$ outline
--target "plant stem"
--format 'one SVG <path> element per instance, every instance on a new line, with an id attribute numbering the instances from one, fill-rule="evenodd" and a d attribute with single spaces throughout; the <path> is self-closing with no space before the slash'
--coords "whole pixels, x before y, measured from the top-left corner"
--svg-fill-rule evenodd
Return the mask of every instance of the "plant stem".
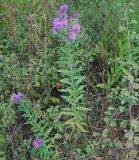
<path id="1" fill-rule="evenodd" d="M 130 61 L 132 57 L 131 52 L 131 42 L 130 38 L 131 40 L 130 36 L 131 38 L 130 34 L 129 25 L 128 12 L 128 8 L 125 4 L 126 10 L 126 25 L 128 37 L 128 49 Z M 132 83 L 130 79 L 128 85 L 128 90 L 131 96 L 133 90 Z M 131 120 L 132 117 L 132 104 L 129 104 L 129 114 Z M 131 74 L 132 70 L 131 64 L 129 64 L 129 74 Z M 133 130 L 132 125 L 130 129 Z"/>

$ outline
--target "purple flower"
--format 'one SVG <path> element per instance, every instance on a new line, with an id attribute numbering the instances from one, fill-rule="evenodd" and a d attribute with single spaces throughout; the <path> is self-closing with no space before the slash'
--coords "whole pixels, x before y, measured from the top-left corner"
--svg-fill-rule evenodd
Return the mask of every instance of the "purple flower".
<path id="1" fill-rule="evenodd" d="M 54 27 L 50 30 L 54 33 L 55 33 L 61 28 L 58 26 L 52 26 Z"/>
<path id="2" fill-rule="evenodd" d="M 60 17 L 61 20 L 66 20 L 68 16 L 65 14 L 61 14 Z"/>
<path id="3" fill-rule="evenodd" d="M 61 24 L 62 29 L 64 27 L 68 27 L 68 21 L 62 21 Z"/>
<path id="4" fill-rule="evenodd" d="M 61 14 L 62 14 L 61 10 L 60 9 L 56 11 L 56 14 L 60 15 Z"/>
<path id="5" fill-rule="evenodd" d="M 54 26 L 55 25 L 58 23 L 59 23 L 60 19 L 58 18 L 51 18 L 50 20 Z"/>
<path id="6" fill-rule="evenodd" d="M 55 18 L 50 18 L 50 22 L 53 23 L 54 19 Z"/>
<path id="7" fill-rule="evenodd" d="M 53 27 L 51 31 L 55 33 L 56 32 L 61 28 L 61 23 L 59 18 L 53 18 L 50 20 L 53 24 Z"/>
<path id="8" fill-rule="evenodd" d="M 73 16 L 74 18 L 78 18 L 80 15 L 81 14 L 74 13 Z"/>
<path id="9" fill-rule="evenodd" d="M 75 32 L 79 32 L 80 30 L 80 25 L 76 24 L 75 23 L 72 27 L 72 31 Z"/>
<path id="10" fill-rule="evenodd" d="M 41 146 L 42 142 L 42 140 L 37 137 L 33 142 L 33 146 L 36 148 L 39 148 Z"/>
<path id="11" fill-rule="evenodd" d="M 60 7 L 61 12 L 66 12 L 68 9 L 68 5 L 65 5 L 65 4 Z"/>
<path id="12" fill-rule="evenodd" d="M 24 96 L 24 94 L 20 92 L 18 92 L 18 97 L 20 98 Z"/>
<path id="13" fill-rule="evenodd" d="M 24 95 L 25 94 L 23 94 L 20 92 L 16 94 L 14 93 L 11 95 L 10 100 L 11 100 L 13 104 L 15 104 L 19 103 Z"/>
<path id="14" fill-rule="evenodd" d="M 58 30 L 63 29 L 70 26 L 69 22 L 70 24 L 70 22 L 68 18 L 69 17 L 66 13 L 66 12 L 68 9 L 68 5 L 64 4 L 65 5 L 61 5 L 59 10 L 57 10 L 58 17 L 56 18 L 51 18 L 50 20 L 53 25 L 51 31 L 54 33 L 56 33 Z M 81 31 L 80 30 L 80 26 L 77 21 L 78 21 L 77 17 L 79 17 L 79 14 L 75 13 L 74 12 L 72 19 L 74 21 L 74 25 L 70 28 L 67 29 L 71 31 L 67 33 L 70 40 L 75 40 L 77 36 L 77 32 Z"/>
<path id="15" fill-rule="evenodd" d="M 74 32 L 70 32 L 69 37 L 70 40 L 75 40 L 77 36 L 78 35 Z"/>

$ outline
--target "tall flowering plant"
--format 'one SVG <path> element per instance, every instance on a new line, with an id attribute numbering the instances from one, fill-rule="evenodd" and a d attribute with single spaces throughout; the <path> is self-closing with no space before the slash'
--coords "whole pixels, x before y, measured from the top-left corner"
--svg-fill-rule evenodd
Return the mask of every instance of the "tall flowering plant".
<path id="1" fill-rule="evenodd" d="M 59 68 L 58 72 L 62 73 L 61 74 L 62 79 L 60 81 L 64 84 L 65 88 L 64 88 L 59 91 L 64 92 L 65 96 L 61 96 L 66 100 L 67 104 L 65 108 L 65 106 L 62 107 L 62 113 L 67 119 L 65 123 L 66 125 L 70 126 L 71 130 L 71 140 L 74 133 L 86 132 L 85 128 L 84 130 L 85 122 L 84 124 L 85 112 L 89 109 L 84 105 L 85 103 L 84 88 L 83 81 L 85 77 L 81 75 L 82 68 L 80 66 L 80 61 L 78 60 L 79 48 L 76 48 L 77 44 L 80 41 L 76 41 L 81 31 L 81 28 L 79 24 L 79 14 L 75 13 L 76 14 L 68 15 L 67 13 L 69 8 L 68 5 L 63 5 L 56 11 L 57 17 L 55 18 L 51 18 L 52 27 L 51 31 L 55 34 L 60 35 L 60 37 L 64 40 L 62 44 L 59 48 L 61 52 L 60 53 L 59 61 L 58 61 L 60 70 Z"/>
<path id="2" fill-rule="evenodd" d="M 38 118 L 38 116 L 37 112 L 38 112 L 35 108 L 35 107 L 33 108 L 29 101 L 25 100 L 25 95 L 23 93 L 19 92 L 18 93 L 14 93 L 10 96 L 10 100 L 13 105 L 16 106 L 16 105 L 18 106 L 18 110 L 21 111 L 26 119 L 27 123 L 31 125 L 33 133 L 34 133 L 36 137 L 32 142 L 33 150 L 33 154 L 36 155 L 41 158 L 48 156 L 49 154 L 48 148 L 45 143 L 48 135 L 46 133 L 46 128 L 47 124 L 43 122 L 46 120 L 41 117 L 41 119 Z M 43 138 L 38 138 L 41 137 Z"/>

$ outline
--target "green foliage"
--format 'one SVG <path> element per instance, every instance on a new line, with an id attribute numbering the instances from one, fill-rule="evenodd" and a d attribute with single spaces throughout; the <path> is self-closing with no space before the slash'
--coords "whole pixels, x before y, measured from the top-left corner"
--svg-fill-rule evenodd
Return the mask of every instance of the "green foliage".
<path id="1" fill-rule="evenodd" d="M 123 160 L 138 159 L 139 133 L 139 48 L 139 0 L 119 0 L 115 1 L 111 0 L 62 0 L 58 1 L 54 0 L 27 0 L 29 1 L 17 0 L 12 1 L 6 0 L 1 0 L 1 16 L 0 65 L 0 160 L 50 160 L 48 159 L 57 160 L 63 159 L 76 160 L 86 160 L 92 159 L 97 160 L 107 159 L 111 160 L 116 159 Z M 73 42 L 68 40 L 60 34 L 52 35 L 51 28 L 50 18 L 55 17 L 54 13 L 61 4 L 68 4 L 70 9 L 67 14 L 80 13 L 79 22 L 81 26 L 80 38 Z M 25 95 L 23 100 L 20 104 L 12 105 L 10 101 L 10 95 L 14 92 L 21 92 Z M 40 148 L 33 147 L 33 140 L 37 137 L 41 138 L 43 142 Z"/>
<path id="2" fill-rule="evenodd" d="M 54 144 L 55 139 L 59 139 L 56 135 L 58 135 L 58 129 L 59 131 L 63 130 L 62 126 L 59 120 L 61 116 L 59 112 L 59 107 L 54 107 L 56 108 L 50 107 L 46 113 L 43 113 L 40 109 L 40 108 L 34 106 L 34 107 L 27 101 L 22 101 L 19 106 L 18 108 L 20 112 L 22 112 L 24 117 L 26 118 L 26 124 L 27 124 L 31 125 L 31 129 L 34 134 L 34 136 L 39 137 L 42 139 L 43 143 L 39 149 L 38 150 L 34 149 L 33 148 L 32 154 L 39 157 L 40 158 L 45 160 L 45 158 L 50 159 L 53 157 L 54 159 L 54 154 L 52 154 L 52 149 L 54 146 L 53 142 Z M 56 134 L 54 138 L 52 138 L 53 136 L 52 132 L 55 128 L 57 130 L 57 134 Z M 51 112 L 52 110 L 52 114 Z"/>
<path id="3" fill-rule="evenodd" d="M 72 128 L 72 132 L 86 132 L 84 128 L 83 117 L 85 117 L 85 111 L 88 111 L 88 109 L 85 105 L 85 101 L 84 90 L 83 79 L 84 81 L 85 77 L 81 75 L 82 68 L 80 65 L 80 61 L 78 61 L 77 57 L 79 51 L 74 47 L 78 47 L 77 46 L 76 42 L 71 42 L 67 40 L 66 44 L 62 47 L 60 47 L 60 49 L 62 52 L 60 55 L 59 60 L 60 58 L 59 65 L 60 70 L 57 71 L 61 73 L 62 79 L 59 81 L 61 82 L 66 85 L 65 86 L 65 87 L 66 88 L 59 90 L 65 94 L 65 95 L 62 96 L 66 101 L 68 103 L 66 109 L 64 106 L 62 114 L 70 118 L 64 123 L 68 125 Z"/>

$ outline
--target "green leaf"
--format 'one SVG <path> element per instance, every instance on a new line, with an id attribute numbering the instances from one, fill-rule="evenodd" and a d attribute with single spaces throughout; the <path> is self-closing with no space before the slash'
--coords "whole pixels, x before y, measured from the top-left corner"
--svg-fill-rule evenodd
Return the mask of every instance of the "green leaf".
<path id="1" fill-rule="evenodd" d="M 129 79 L 130 83 L 133 83 L 134 79 L 134 78 L 135 77 L 130 74 L 128 74 L 128 81 Z"/>
<path id="2" fill-rule="evenodd" d="M 122 67 L 122 71 L 127 75 L 128 75 L 128 70 Z"/>
<path id="3" fill-rule="evenodd" d="M 103 89 L 107 89 L 108 88 L 106 84 L 98 84 L 96 87 Z"/>
<path id="4" fill-rule="evenodd" d="M 74 118 L 73 118 L 69 119 L 69 120 L 64 123 L 70 125 L 75 125 Z"/>
<path id="5" fill-rule="evenodd" d="M 75 101 L 76 104 L 80 99 L 83 99 L 84 95 L 85 94 L 81 94 Z"/>
<path id="6" fill-rule="evenodd" d="M 86 77 L 80 76 L 79 75 L 77 82 L 76 80 L 76 84 L 80 84 L 85 78 Z"/>
<path id="7" fill-rule="evenodd" d="M 57 133 L 58 134 L 55 134 L 54 138 L 57 139 L 61 139 L 62 137 L 62 135 Z"/>
<path id="8" fill-rule="evenodd" d="M 63 70 L 65 69 L 61 70 L 58 70 L 58 72 L 65 74 L 63 75 L 68 75 L 69 76 L 70 75 L 70 71 L 68 70 Z"/>
<path id="9" fill-rule="evenodd" d="M 134 136 L 134 132 L 130 131 L 126 133 L 125 135 L 126 139 L 127 137 L 129 141 L 132 141 Z"/>
<path id="10" fill-rule="evenodd" d="M 112 127 L 116 127 L 116 122 L 113 120 L 110 121 L 110 126 Z"/>
<path id="11" fill-rule="evenodd" d="M 104 129 L 102 133 L 102 135 L 105 139 L 108 135 L 108 129 Z"/>
<path id="12" fill-rule="evenodd" d="M 71 83 L 69 78 L 64 78 L 59 81 L 65 84 L 72 85 L 72 83 Z"/>
<path id="13" fill-rule="evenodd" d="M 122 121 L 121 121 L 120 125 L 122 128 L 126 128 L 126 127 L 128 123 L 128 121 L 124 120 Z"/>
<path id="14" fill-rule="evenodd" d="M 139 136 L 134 136 L 134 143 L 138 145 L 139 145 Z"/>
<path id="15" fill-rule="evenodd" d="M 111 106 L 107 108 L 109 109 L 107 110 L 112 111 L 116 109 L 112 106 Z"/>
<path id="16" fill-rule="evenodd" d="M 134 18 L 133 20 L 131 20 L 130 24 L 137 24 L 137 22 Z"/>
<path id="17" fill-rule="evenodd" d="M 68 53 L 69 55 L 68 51 L 60 47 L 59 49 L 64 53 L 67 55 Z"/>
<path id="18" fill-rule="evenodd" d="M 96 132 L 93 132 L 93 137 L 97 137 L 100 136 L 100 133 Z"/>
<path id="19" fill-rule="evenodd" d="M 121 32 L 126 31 L 126 27 L 124 27 L 120 26 L 119 28 L 119 32 Z"/>
<path id="20" fill-rule="evenodd" d="M 138 70 L 138 63 L 133 59 L 128 59 L 128 63 L 131 64 L 132 64 L 133 67 Z"/>
<path id="21" fill-rule="evenodd" d="M 131 122 L 131 126 L 134 128 L 135 132 L 139 132 L 139 121 L 138 121 L 134 119 L 132 119 Z"/>
<path id="22" fill-rule="evenodd" d="M 76 121 L 75 123 L 77 127 L 78 127 L 80 131 L 85 133 L 86 132 L 87 132 L 83 127 L 81 124 Z"/>
<path id="23" fill-rule="evenodd" d="M 40 87 L 40 82 L 36 81 L 35 84 L 36 87 Z"/>
<path id="24" fill-rule="evenodd" d="M 70 97 L 72 96 L 60 96 L 63 98 L 68 102 L 70 103 L 68 104 L 73 104 L 75 102 L 73 101 L 74 99 Z"/>
<path id="25" fill-rule="evenodd" d="M 105 117 L 104 120 L 107 124 L 109 123 L 110 119 L 109 117 Z"/>
<path id="26" fill-rule="evenodd" d="M 133 83 L 133 88 L 135 89 L 139 89 L 139 84 L 137 83 Z"/>
<path id="27" fill-rule="evenodd" d="M 133 148 L 133 141 L 129 140 L 127 140 L 125 144 L 126 147 L 129 148 Z"/>
<path id="28" fill-rule="evenodd" d="M 76 114 L 73 112 L 69 112 L 71 111 L 67 112 L 69 111 L 62 111 L 61 115 L 62 114 L 69 116 L 74 116 Z"/>
<path id="29" fill-rule="evenodd" d="M 77 110 L 88 111 L 92 110 L 91 109 L 84 107 L 76 107 Z"/>
<path id="30" fill-rule="evenodd" d="M 111 111 L 107 111 L 103 113 L 107 114 L 105 115 L 111 115 Z"/>
<path id="31" fill-rule="evenodd" d="M 49 100 L 50 102 L 55 103 L 59 103 L 60 105 L 60 100 L 59 99 L 55 97 L 51 97 Z"/>
<path id="32" fill-rule="evenodd" d="M 124 106 L 120 106 L 119 109 L 122 114 L 125 110 L 125 107 Z"/>

